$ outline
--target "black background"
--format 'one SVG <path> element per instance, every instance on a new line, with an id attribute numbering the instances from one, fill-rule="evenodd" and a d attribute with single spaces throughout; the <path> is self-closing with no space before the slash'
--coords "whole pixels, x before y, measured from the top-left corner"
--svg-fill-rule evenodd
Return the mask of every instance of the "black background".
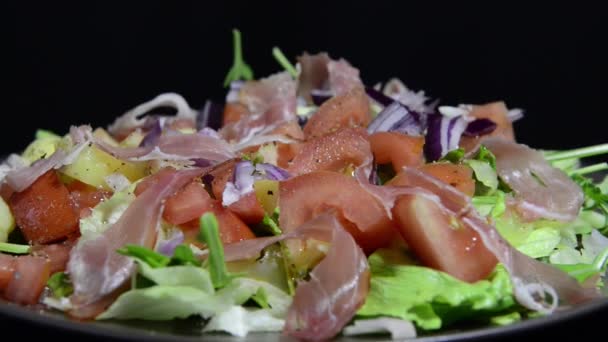
<path id="1" fill-rule="evenodd" d="M 605 51 L 608 22 L 604 10 L 581 2 L 532 6 L 503 2 L 470 3 L 462 1 L 412 3 L 375 1 L 365 2 L 208 2 L 155 1 L 135 2 L 14 2 L 3 6 L 5 33 L 3 85 L 3 128 L 11 131 L 2 138 L 1 153 L 22 150 L 32 138 L 36 127 L 65 133 L 71 124 L 107 125 L 118 115 L 138 104 L 167 91 L 180 93 L 197 109 L 208 98 L 222 100 L 226 91 L 221 84 L 232 62 L 231 28 L 236 27 L 243 33 L 245 59 L 253 68 L 257 78 L 281 70 L 270 53 L 275 44 L 292 60 L 303 51 L 328 51 L 332 57 L 343 57 L 361 69 L 361 77 L 368 84 L 385 81 L 393 76 L 401 78 L 411 89 L 422 90 L 446 104 L 475 103 L 503 100 L 511 107 L 524 108 L 527 117 L 515 124 L 516 134 L 521 142 L 544 148 L 570 148 L 605 142 L 607 55 Z M 588 318 L 578 326 L 590 330 Z"/>
<path id="2" fill-rule="evenodd" d="M 344 57 L 360 69 L 363 80 L 368 84 L 385 81 L 394 76 L 401 78 L 411 89 L 422 90 L 446 104 L 471 103 L 504 100 L 510 108 L 524 108 L 527 116 L 515 125 L 520 140 L 536 147 L 551 148 L 577 147 L 603 142 L 606 105 L 607 55 L 605 51 L 607 22 L 604 10 L 579 2 L 575 4 L 518 5 L 511 2 L 480 4 L 460 1 L 438 2 L 296 2 L 206 2 L 154 2 L 52 2 L 13 2 L 5 12 L 9 35 L 4 83 L 4 117 L 17 122 L 19 137 L 3 141 L 2 152 L 24 148 L 38 127 L 66 132 L 70 124 L 106 125 L 123 112 L 163 92 L 172 91 L 182 94 L 194 108 L 200 107 L 208 97 L 221 101 L 225 93 L 222 82 L 232 62 L 231 27 L 242 30 L 245 60 L 253 67 L 256 78 L 280 70 L 270 52 L 276 44 L 292 60 L 303 51 L 327 51 L 334 57 Z"/>

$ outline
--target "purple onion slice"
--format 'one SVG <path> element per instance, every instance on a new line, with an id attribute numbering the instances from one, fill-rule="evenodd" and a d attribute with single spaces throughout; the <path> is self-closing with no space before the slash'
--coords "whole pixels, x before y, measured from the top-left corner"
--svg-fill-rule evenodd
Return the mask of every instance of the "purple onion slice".
<path id="1" fill-rule="evenodd" d="M 406 107 L 396 101 L 394 101 L 382 110 L 368 126 L 367 130 L 370 135 L 376 132 L 384 132 L 395 131 L 410 135 L 421 135 L 424 129 L 420 123 L 416 113 L 412 112 Z"/>
<path id="2" fill-rule="evenodd" d="M 291 176 L 288 172 L 274 165 L 266 163 L 259 163 L 255 165 L 250 161 L 241 161 L 236 163 L 232 180 L 227 182 L 222 196 L 222 202 L 223 206 L 227 206 L 238 201 L 242 197 L 254 191 L 253 186 L 255 181 L 264 179 L 271 180 L 284 180 L 290 178 Z"/>
<path id="3" fill-rule="evenodd" d="M 497 126 L 496 123 L 489 119 L 485 118 L 481 118 L 468 123 L 464 132 L 463 131 L 463 135 L 468 136 L 478 136 L 491 133 L 495 130 Z"/>
<path id="4" fill-rule="evenodd" d="M 465 119 L 461 116 L 449 118 L 439 114 L 432 114 L 427 117 L 428 125 L 425 140 L 424 151 L 427 162 L 435 161 L 438 160 L 450 151 L 457 148 L 461 137 L 467 125 Z"/>

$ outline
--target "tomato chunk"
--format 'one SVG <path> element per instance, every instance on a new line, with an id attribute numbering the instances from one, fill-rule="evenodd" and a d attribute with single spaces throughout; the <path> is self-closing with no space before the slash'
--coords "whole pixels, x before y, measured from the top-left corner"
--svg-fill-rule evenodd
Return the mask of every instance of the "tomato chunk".
<path id="1" fill-rule="evenodd" d="M 93 208 L 102 201 L 111 197 L 113 192 L 102 189 L 98 189 L 92 186 L 77 180 L 75 180 L 67 184 L 67 188 L 70 193 L 74 207 L 80 213 L 80 217 L 86 216 L 90 208 Z"/>
<path id="2" fill-rule="evenodd" d="M 350 127 L 367 127 L 371 119 L 368 97 L 362 87 L 356 87 L 342 95 L 335 96 L 323 103 L 316 113 L 310 118 L 304 127 L 303 131 L 307 139 L 318 137 L 337 131 L 338 129 Z"/>
<path id="3" fill-rule="evenodd" d="M 419 167 L 420 170 L 452 186 L 458 190 L 469 196 L 473 196 L 475 192 L 475 182 L 473 178 L 473 172 L 471 168 L 465 165 L 448 163 L 433 163 L 425 164 Z M 388 182 L 387 185 L 402 186 L 410 185 L 410 184 L 405 173 L 398 173 L 395 177 Z"/>
<path id="4" fill-rule="evenodd" d="M 353 178 L 336 172 L 320 171 L 297 176 L 279 183 L 280 226 L 283 231 L 288 232 L 311 219 L 328 210 L 335 209 L 339 215 L 346 227 L 357 242 L 366 252 L 371 252 L 376 249 L 388 245 L 396 235 L 394 226 L 381 204 Z"/>
<path id="5" fill-rule="evenodd" d="M 230 211 L 237 215 L 242 221 L 248 224 L 256 224 L 262 221 L 265 213 L 264 209 L 258 200 L 254 192 L 252 192 L 246 195 L 245 195 L 238 200 L 227 207 Z"/>
<path id="6" fill-rule="evenodd" d="M 247 239 L 255 238 L 255 236 L 249 227 L 231 211 L 223 207 L 220 201 L 212 199 L 202 184 L 196 182 L 192 182 L 172 196 L 167 199 L 163 213 L 163 218 L 168 222 L 172 224 L 183 226 L 186 231 L 186 236 L 193 238 L 198 234 L 199 222 L 200 216 L 206 212 L 213 212 L 218 220 L 220 232 L 220 236 L 223 243 L 232 243 Z"/>
<path id="7" fill-rule="evenodd" d="M 348 167 L 355 167 L 360 165 L 367 160 L 371 158 L 371 151 L 369 142 L 367 140 L 367 132 L 363 129 L 345 128 L 318 138 L 311 139 L 302 145 L 288 169 L 289 172 L 294 175 L 299 175 L 315 171 L 329 171 L 340 172 Z"/>
<path id="8" fill-rule="evenodd" d="M 475 231 L 464 225 L 455 217 L 450 218 L 440 209 L 438 205 L 422 196 L 416 195 L 404 195 L 397 200 L 393 209 L 394 220 L 403 238 L 416 255 L 425 265 L 445 272 L 464 281 L 471 282 L 486 278 L 493 269 L 497 263 L 497 259 L 484 245 L 480 237 Z"/>
<path id="9" fill-rule="evenodd" d="M 17 224 L 28 241 L 44 244 L 63 239 L 78 230 L 78 213 L 73 206 L 69 191 L 60 181 L 55 171 L 51 170 L 38 178 L 30 187 L 23 191 L 14 193 L 10 199 L 10 205 Z"/>
<path id="10" fill-rule="evenodd" d="M 4 296 L 10 301 L 15 303 L 29 305 L 36 304 L 50 276 L 50 263 L 44 258 L 28 255 L 15 258 L 15 269 L 9 282 Z"/>
<path id="11" fill-rule="evenodd" d="M 369 141 L 376 163 L 381 164 L 386 164 L 391 163 L 394 170 L 397 174 L 404 166 L 418 166 L 423 164 L 423 152 L 424 138 L 405 135 L 397 132 L 378 132 L 369 136 Z"/>
<path id="12" fill-rule="evenodd" d="M 0 253 L 0 296 L 2 295 L 9 283 L 13 275 L 15 268 L 15 264 L 16 258 L 10 255 Z"/>

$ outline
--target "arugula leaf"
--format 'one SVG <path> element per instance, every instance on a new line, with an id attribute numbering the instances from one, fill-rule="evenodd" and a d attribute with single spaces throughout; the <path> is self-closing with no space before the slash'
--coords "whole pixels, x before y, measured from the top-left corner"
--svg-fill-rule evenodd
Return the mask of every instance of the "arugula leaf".
<path id="1" fill-rule="evenodd" d="M 570 177 L 581 187 L 581 188 L 585 196 L 584 210 L 593 210 L 597 209 L 604 215 L 605 219 L 604 227 L 600 231 L 604 232 L 608 226 L 608 193 L 604 193 L 599 186 L 595 185 L 592 179 L 591 179 L 579 174 L 575 174 Z"/>
<path id="2" fill-rule="evenodd" d="M 274 47 L 272 50 L 273 55 L 277 61 L 292 77 L 296 78 L 297 76 L 297 72 L 295 68 L 289 61 L 278 47 Z"/>
<path id="3" fill-rule="evenodd" d="M 458 148 L 450 151 L 443 157 L 438 161 L 448 161 L 452 163 L 457 164 L 461 162 L 464 157 L 466 151 L 462 148 Z"/>
<path id="4" fill-rule="evenodd" d="M 67 273 L 61 272 L 56 272 L 49 278 L 47 282 L 47 286 L 49 287 L 52 292 L 54 297 L 58 298 L 67 297 L 73 293 L 73 288 L 70 279 Z"/>
<path id="5" fill-rule="evenodd" d="M 4 252 L 14 254 L 28 254 L 30 251 L 31 247 L 30 245 L 14 244 L 15 243 L 0 242 L 0 252 Z"/>
<path id="6" fill-rule="evenodd" d="M 199 238 L 207 244 L 209 251 L 209 255 L 208 259 L 211 278 L 215 288 L 221 288 L 227 285 L 232 280 L 233 276 L 228 273 L 224 259 L 224 252 L 222 243 L 219 234 L 219 227 L 218 222 L 214 214 L 209 211 L 201 216 L 200 221 L 200 231 Z"/>
<path id="7" fill-rule="evenodd" d="M 270 217 L 266 212 L 263 218 L 262 223 L 273 235 L 278 235 L 282 234 L 282 231 L 278 225 L 279 218 L 279 208 L 278 206 Z"/>
<path id="8" fill-rule="evenodd" d="M 608 247 L 603 252 L 597 255 L 592 264 L 552 264 L 555 266 L 566 272 L 570 275 L 577 279 L 581 283 L 585 282 L 588 278 L 597 274 L 605 270 L 608 265 Z"/>
<path id="9" fill-rule="evenodd" d="M 143 246 L 129 244 L 124 247 L 116 251 L 121 254 L 139 259 L 143 261 L 149 265 L 154 268 L 165 267 L 171 262 L 171 258 L 168 257 Z"/>
<path id="10" fill-rule="evenodd" d="M 234 60 L 233 65 L 226 76 L 224 83 L 225 88 L 233 81 L 242 79 L 247 80 L 252 80 L 254 76 L 253 72 L 250 66 L 243 60 L 242 53 L 241 35 L 239 29 L 233 29 Z"/>
<path id="11" fill-rule="evenodd" d="M 496 169 L 496 158 L 492 152 L 483 145 L 481 145 L 477 154 L 476 155 L 475 159 L 480 161 L 484 161 L 490 164 L 495 171 Z"/>
<path id="12" fill-rule="evenodd" d="M 201 266 L 201 261 L 196 258 L 191 248 L 185 245 L 181 244 L 176 247 L 174 251 L 174 254 L 169 264 L 170 265 L 186 265 Z"/>

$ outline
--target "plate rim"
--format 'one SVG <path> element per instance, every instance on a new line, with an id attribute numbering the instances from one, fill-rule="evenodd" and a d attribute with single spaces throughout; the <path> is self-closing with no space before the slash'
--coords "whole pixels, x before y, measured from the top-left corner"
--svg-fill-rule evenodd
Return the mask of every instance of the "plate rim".
<path id="1" fill-rule="evenodd" d="M 140 341 L 144 339 L 148 341 L 231 341 L 240 338 L 226 334 L 202 334 L 198 336 L 183 335 L 129 326 L 118 321 L 108 324 L 104 322 L 85 322 L 71 319 L 59 312 L 53 312 L 46 310 L 39 310 L 0 300 L 0 318 L 6 317 L 37 326 L 60 330 L 66 333 L 87 335 L 98 338 L 132 341 Z M 392 341 L 411 341 L 420 342 L 443 341 L 459 341 L 492 338 L 506 337 L 582 318 L 597 312 L 604 311 L 608 312 L 608 297 L 601 297 L 549 315 L 524 320 L 504 326 L 494 326 L 420 336 L 414 339 L 396 340 Z M 266 333 L 251 333 L 246 336 L 246 340 L 259 340 L 267 341 L 273 337 L 285 342 L 285 336 L 275 332 Z M 349 340 L 366 341 L 365 336 L 352 338 L 340 335 L 335 340 Z"/>

